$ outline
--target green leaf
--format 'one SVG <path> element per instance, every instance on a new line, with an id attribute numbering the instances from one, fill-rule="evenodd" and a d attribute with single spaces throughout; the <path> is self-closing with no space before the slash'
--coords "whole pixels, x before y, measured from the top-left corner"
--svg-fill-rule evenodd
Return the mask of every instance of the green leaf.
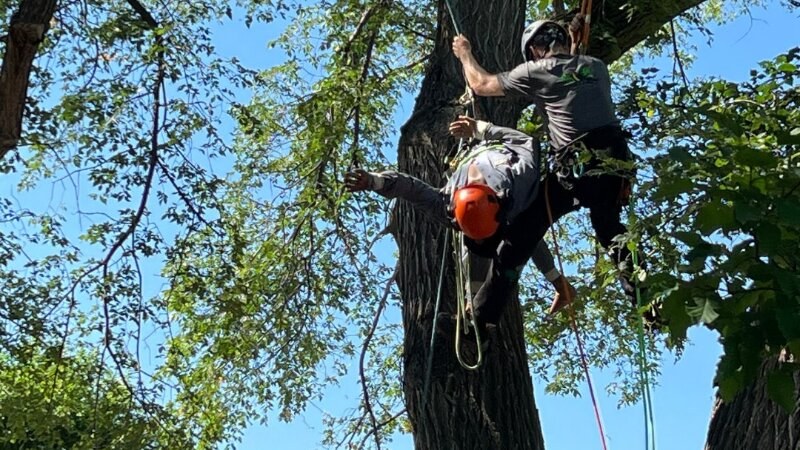
<path id="1" fill-rule="evenodd" d="M 722 399 L 727 402 L 732 401 L 744 386 L 743 377 L 741 372 L 732 372 L 724 375 L 720 373 L 717 381 L 719 394 Z"/>
<path id="2" fill-rule="evenodd" d="M 784 146 L 796 145 L 800 145 L 800 128 L 795 128 L 788 133 L 784 131 L 780 131 L 775 132 L 775 136 L 779 145 Z"/>
<path id="3" fill-rule="evenodd" d="M 694 187 L 694 183 L 688 178 L 677 178 L 666 181 L 662 179 L 654 196 L 657 199 L 670 199 L 687 192 L 691 191 Z"/>
<path id="4" fill-rule="evenodd" d="M 769 374 L 767 381 L 767 390 L 769 397 L 784 409 L 787 413 L 792 414 L 796 408 L 795 397 L 795 384 L 792 372 L 786 368 L 781 368 Z"/>
<path id="5" fill-rule="evenodd" d="M 718 230 L 728 230 L 735 227 L 736 223 L 734 216 L 734 209 L 716 201 L 708 203 L 701 208 L 697 215 L 695 223 L 696 227 L 705 235 L 709 235 Z"/>
<path id="6" fill-rule="evenodd" d="M 700 235 L 692 232 L 679 231 L 672 234 L 675 238 L 686 244 L 690 246 L 696 246 L 701 244 L 705 242 Z"/>
<path id="7" fill-rule="evenodd" d="M 800 339 L 795 339 L 797 340 L 792 340 L 788 342 L 787 346 L 792 355 L 797 359 L 800 355 Z"/>
<path id="8" fill-rule="evenodd" d="M 741 147 L 734 153 L 734 160 L 739 164 L 751 167 L 772 168 L 776 167 L 780 160 L 770 153 L 764 151 L 760 151 L 749 147 Z"/>
<path id="9" fill-rule="evenodd" d="M 688 290 L 679 288 L 671 293 L 663 303 L 661 309 L 661 313 L 665 320 L 668 324 L 669 332 L 671 339 L 675 341 L 681 341 L 686 339 L 687 335 L 687 330 L 693 323 L 692 319 L 688 313 L 686 307 L 684 300 Z"/>
<path id="10" fill-rule="evenodd" d="M 776 212 L 780 221 L 784 223 L 796 226 L 800 226 L 800 204 L 790 199 L 783 199 L 776 202 Z"/>
<path id="11" fill-rule="evenodd" d="M 735 217 L 739 223 L 744 224 L 756 221 L 762 218 L 764 213 L 761 209 L 745 201 L 737 201 L 734 205 L 734 213 Z"/>
<path id="12" fill-rule="evenodd" d="M 686 309 L 692 317 L 698 322 L 706 324 L 710 324 L 719 317 L 715 304 L 717 302 L 704 298 L 695 298 L 696 307 L 690 307 Z"/>
<path id="13" fill-rule="evenodd" d="M 670 159 L 677 162 L 684 163 L 692 161 L 694 159 L 687 149 L 681 146 L 676 146 L 678 147 L 673 147 L 668 150 L 668 154 Z"/>
<path id="14" fill-rule="evenodd" d="M 725 113 L 711 110 L 701 110 L 699 112 L 706 115 L 719 124 L 721 129 L 729 131 L 736 136 L 740 136 L 744 133 L 744 129 L 738 122 L 736 117 L 732 114 Z"/>
<path id="15" fill-rule="evenodd" d="M 759 249 L 762 253 L 771 254 L 779 250 L 781 245 L 781 230 L 775 225 L 771 223 L 761 223 L 756 229 L 754 233 L 759 245 Z"/>
<path id="16" fill-rule="evenodd" d="M 792 73 L 796 71 L 798 67 L 790 63 L 786 62 L 784 63 L 783 63 L 778 66 L 778 70 L 789 73 Z"/>
<path id="17" fill-rule="evenodd" d="M 800 340 L 800 312 L 795 304 L 791 306 L 781 306 L 775 309 L 775 316 L 779 329 L 787 341 Z"/>

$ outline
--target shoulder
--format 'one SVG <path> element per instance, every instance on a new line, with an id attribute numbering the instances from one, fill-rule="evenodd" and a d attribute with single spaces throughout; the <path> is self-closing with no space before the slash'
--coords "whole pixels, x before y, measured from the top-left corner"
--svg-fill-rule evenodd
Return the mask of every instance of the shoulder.
<path id="1" fill-rule="evenodd" d="M 579 57 L 582 63 L 596 67 L 601 68 L 607 71 L 607 66 L 605 62 L 598 58 L 592 56 L 584 55 Z"/>

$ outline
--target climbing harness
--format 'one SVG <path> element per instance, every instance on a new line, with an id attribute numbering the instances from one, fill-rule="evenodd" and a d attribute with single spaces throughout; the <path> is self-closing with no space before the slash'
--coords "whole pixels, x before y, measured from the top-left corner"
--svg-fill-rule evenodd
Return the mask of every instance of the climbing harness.
<path id="1" fill-rule="evenodd" d="M 550 172 L 556 176 L 559 183 L 567 190 L 573 189 L 575 180 L 579 179 L 585 172 L 583 157 L 590 151 L 586 146 L 581 139 L 587 134 L 584 134 L 575 141 L 569 144 L 564 148 L 554 152 L 550 152 L 548 156 L 548 161 L 550 168 Z"/>
<path id="2" fill-rule="evenodd" d="M 463 164 L 476 158 L 483 153 L 494 150 L 502 149 L 505 147 L 500 144 L 492 144 L 488 145 L 476 147 L 467 152 L 462 152 L 459 150 L 453 157 L 448 159 L 447 161 L 449 169 L 453 172 L 460 168 Z"/>

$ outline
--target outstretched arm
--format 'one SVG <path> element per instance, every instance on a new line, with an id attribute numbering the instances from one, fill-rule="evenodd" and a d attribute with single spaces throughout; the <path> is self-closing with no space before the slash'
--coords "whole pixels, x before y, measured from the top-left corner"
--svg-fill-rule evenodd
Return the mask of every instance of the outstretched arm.
<path id="1" fill-rule="evenodd" d="M 387 171 L 379 173 L 368 172 L 362 169 L 357 169 L 345 175 L 345 186 L 351 192 L 356 192 L 368 190 L 373 191 L 386 198 L 399 198 L 407 201 L 433 219 L 448 226 L 453 226 L 447 212 L 447 198 L 441 191 L 414 177 L 403 173 L 392 171 Z"/>
<path id="2" fill-rule="evenodd" d="M 472 53 L 470 41 L 464 36 L 460 34 L 453 39 L 452 49 L 456 57 L 461 61 L 467 81 L 470 87 L 476 95 L 485 96 L 505 96 L 504 92 L 497 75 L 488 73 L 475 59 Z"/>

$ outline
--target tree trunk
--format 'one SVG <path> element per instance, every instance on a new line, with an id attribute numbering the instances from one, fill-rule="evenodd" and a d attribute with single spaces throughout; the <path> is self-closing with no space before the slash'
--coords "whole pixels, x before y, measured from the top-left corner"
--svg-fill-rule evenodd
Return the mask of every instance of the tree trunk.
<path id="1" fill-rule="evenodd" d="M 543 442 L 526 356 L 520 309 L 516 301 L 508 309 L 481 368 L 473 373 L 460 367 L 454 354 L 454 327 L 440 325 L 435 349 L 430 387 L 427 398 L 423 398 L 424 378 L 429 350 L 439 270 L 445 233 L 443 229 L 400 202 L 396 212 L 399 216 L 397 235 L 401 262 L 398 280 L 404 302 L 403 319 L 405 329 L 404 364 L 405 397 L 417 449 L 543 449 Z M 442 8 L 436 40 L 436 49 L 426 75 L 412 116 L 403 128 L 399 145 L 398 160 L 400 170 L 418 176 L 434 186 L 443 186 L 444 158 L 454 151 L 457 143 L 447 132 L 448 123 L 464 111 L 456 103 L 465 86 L 459 62 L 451 55 L 450 44 L 453 34 L 446 8 Z M 521 61 L 517 43 L 524 25 L 525 0 L 503 2 L 465 1 L 454 2 L 459 25 L 472 41 L 476 55 L 489 71 L 499 71 Z M 499 124 L 515 125 L 523 106 L 500 100 L 480 99 L 481 117 Z M 453 312 L 455 304 L 452 252 L 448 252 L 446 278 L 443 288 L 442 310 Z M 475 356 L 468 349 L 465 344 L 465 356 Z"/>
<path id="2" fill-rule="evenodd" d="M 796 389 L 796 403 L 799 407 L 790 415 L 768 397 L 766 380 L 768 374 L 780 364 L 774 357 L 763 362 L 757 381 L 737 395 L 732 402 L 725 403 L 718 397 L 713 408 L 705 450 L 800 450 L 800 389 L 800 372 L 796 372 L 794 376 Z"/>
<path id="3" fill-rule="evenodd" d="M 48 28 L 56 7 L 57 0 L 23 0 L 11 19 L 8 34 L 6 38 L 6 50 L 0 70 L 0 159 L 4 157 L 8 151 L 16 147 L 21 135 L 23 112 L 26 99 L 30 73 L 34 58 Z"/>
<path id="4" fill-rule="evenodd" d="M 455 358 L 452 327 L 438 326 L 449 332 L 437 334 L 432 375 L 427 397 L 423 398 L 425 376 L 445 231 L 400 201 L 396 210 L 396 236 L 400 250 L 398 282 L 403 302 L 404 346 L 404 393 L 416 449 L 537 450 L 544 446 L 526 355 L 521 312 L 517 298 L 509 303 L 482 367 L 474 373 L 461 368 Z M 447 132 L 448 123 L 464 110 L 456 103 L 465 86 L 459 61 L 451 54 L 452 26 L 445 4 L 440 2 L 435 48 L 411 117 L 403 127 L 398 150 L 398 169 L 422 179 L 434 186 L 443 186 L 444 158 L 455 151 L 457 143 Z M 485 69 L 493 73 L 509 69 L 522 61 L 518 43 L 525 24 L 525 0 L 490 1 L 480 0 L 460 0 L 453 3 L 458 27 L 471 40 L 475 56 Z M 605 25 L 621 34 L 612 47 L 589 44 L 593 54 L 610 62 L 689 6 L 699 4 L 701 0 L 659 1 L 640 2 L 630 20 L 602 15 Z M 501 99 L 479 98 L 479 118 L 501 125 L 515 126 L 525 105 Z M 442 290 L 442 311 L 453 312 L 455 305 L 452 251 L 447 254 L 446 278 Z M 595 9 L 605 7 L 605 11 L 616 11 L 626 0 L 595 2 Z"/>

